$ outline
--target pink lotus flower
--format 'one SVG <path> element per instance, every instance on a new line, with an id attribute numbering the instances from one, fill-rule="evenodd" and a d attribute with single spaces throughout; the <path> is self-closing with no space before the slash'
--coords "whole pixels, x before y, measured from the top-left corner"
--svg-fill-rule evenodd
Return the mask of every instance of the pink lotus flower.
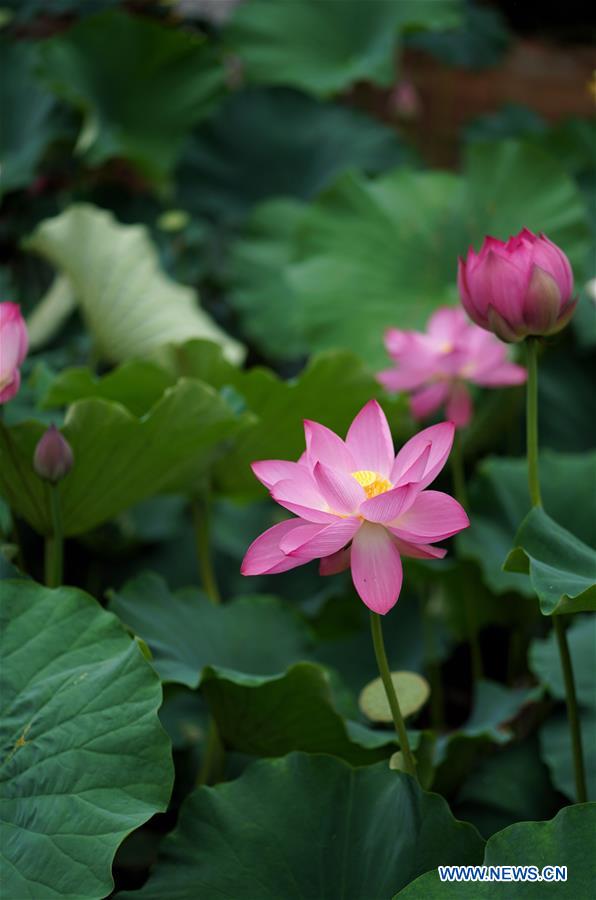
<path id="1" fill-rule="evenodd" d="M 572 299 L 573 287 L 573 276 L 567 256 L 543 234 L 536 236 L 526 228 L 506 242 L 487 236 L 477 256 L 471 246 L 466 260 L 459 258 L 458 285 L 462 303 L 471 319 L 479 326 L 494 333 L 505 342 L 517 342 L 529 335 L 548 335 L 556 333 L 566 325 L 574 312 L 577 301 Z"/>
<path id="2" fill-rule="evenodd" d="M 299 566 L 320 557 L 320 574 L 331 575 L 350 567 L 355 588 L 367 607 L 383 615 L 397 602 L 402 582 L 401 555 L 419 558 L 442 558 L 446 551 L 431 545 L 455 534 L 469 525 L 467 516 L 460 504 L 447 494 L 425 489 L 435 479 L 447 460 L 454 438 L 454 426 L 447 422 L 427 428 L 407 442 L 396 457 L 387 420 L 379 404 L 373 399 L 356 416 L 344 441 L 323 425 L 305 419 L 306 450 L 297 462 L 267 460 L 254 463 L 252 467 L 256 476 L 270 491 L 275 501 L 298 516 L 275 525 L 255 540 L 246 553 L 241 570 L 244 575 L 276 574 Z"/>
<path id="3" fill-rule="evenodd" d="M 11 302 L 0 302 L 0 403 L 5 403 L 14 397 L 20 388 L 20 373 L 19 368 L 27 354 L 28 346 L 28 338 L 26 326 L 18 305 Z"/>
<path id="4" fill-rule="evenodd" d="M 465 383 L 494 387 L 521 384 L 526 380 L 526 369 L 508 361 L 506 347 L 491 334 L 470 323 L 460 308 L 441 308 L 430 317 L 426 332 L 388 330 L 385 337 L 386 347 L 396 366 L 378 374 L 377 379 L 389 391 L 409 391 L 412 416 L 418 420 L 424 419 L 445 404 L 447 418 L 458 427 L 464 427 L 469 423 L 472 413 L 472 400 Z"/>

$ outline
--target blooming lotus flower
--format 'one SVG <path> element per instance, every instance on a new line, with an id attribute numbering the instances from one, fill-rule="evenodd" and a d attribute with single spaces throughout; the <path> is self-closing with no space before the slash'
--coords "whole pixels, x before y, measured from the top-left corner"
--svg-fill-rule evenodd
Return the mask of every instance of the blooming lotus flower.
<path id="1" fill-rule="evenodd" d="M 470 246 L 466 261 L 460 258 L 458 270 L 458 286 L 463 305 L 471 319 L 479 326 L 494 333 L 505 342 L 517 342 L 529 335 L 548 335 L 556 333 L 566 325 L 574 312 L 577 300 L 572 299 L 573 277 L 567 256 L 543 234 L 536 236 L 525 227 L 518 235 L 503 242 L 492 237 L 486 237 L 478 256 Z"/>
<path id="2" fill-rule="evenodd" d="M 458 427 L 464 427 L 469 423 L 472 413 L 472 401 L 466 383 L 490 387 L 509 386 L 523 383 L 526 379 L 526 369 L 508 361 L 506 348 L 497 338 L 468 321 L 463 311 L 458 308 L 441 308 L 429 318 L 426 333 L 388 329 L 385 338 L 386 348 L 396 367 L 378 373 L 377 379 L 389 391 L 409 391 L 412 416 L 418 420 L 423 419 L 445 405 L 447 418 Z"/>
<path id="3" fill-rule="evenodd" d="M 469 525 L 467 515 L 459 503 L 445 493 L 426 489 L 439 473 L 447 460 L 454 437 L 454 425 L 445 422 L 426 429 L 408 441 L 396 456 L 387 420 L 379 404 L 373 399 L 358 413 L 349 429 L 345 441 L 323 425 L 305 419 L 306 449 L 298 461 L 268 460 L 253 463 L 252 470 L 277 502 L 298 516 L 273 526 L 252 543 L 244 558 L 241 571 L 246 575 L 273 574 L 287 571 L 319 557 L 321 575 L 334 574 L 350 567 L 355 588 L 363 601 L 374 612 L 385 614 L 397 602 L 402 582 L 401 556 L 430 559 L 443 557 L 446 551 L 431 545 L 455 534 Z"/>
<path id="4" fill-rule="evenodd" d="M 20 373 L 19 369 L 27 353 L 28 347 L 28 338 L 26 326 L 18 305 L 11 302 L 0 302 L 0 403 L 5 403 L 14 397 L 20 388 Z"/>

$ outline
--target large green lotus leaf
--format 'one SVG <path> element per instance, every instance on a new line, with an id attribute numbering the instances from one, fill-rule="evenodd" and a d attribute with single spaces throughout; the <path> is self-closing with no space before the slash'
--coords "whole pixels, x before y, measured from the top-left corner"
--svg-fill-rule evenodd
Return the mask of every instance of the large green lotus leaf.
<path id="1" fill-rule="evenodd" d="M 541 726 L 539 733 L 541 756 L 549 770 L 552 781 L 556 788 L 575 802 L 577 801 L 574 770 L 574 763 L 568 718 L 565 708 L 561 708 L 553 713 Z M 588 799 L 596 801 L 596 710 L 594 706 L 580 708 L 579 713 L 587 792 Z"/>
<path id="2" fill-rule="evenodd" d="M 88 204 L 78 204 L 70 207 L 54 218 L 43 221 L 25 243 L 26 248 L 40 254 L 69 279 L 98 350 L 109 362 L 119 362 L 133 357 L 146 355 L 164 343 L 179 343 L 194 337 L 207 338 L 220 343 L 229 359 L 239 361 L 244 354 L 240 345 L 222 331 L 198 305 L 194 290 L 173 281 L 160 267 L 156 250 L 145 227 L 140 225 L 122 225 L 108 212 Z"/>
<path id="3" fill-rule="evenodd" d="M 483 866 L 536 866 L 539 870 L 546 866 L 567 866 L 567 880 L 552 885 L 546 881 L 537 886 L 537 881 L 511 882 L 506 885 L 479 881 L 471 883 L 440 882 L 437 871 L 430 871 L 398 893 L 399 900 L 435 900 L 469 898 L 476 900 L 497 900 L 505 897 L 509 900 L 521 900 L 552 895 L 559 900 L 574 900 L 591 897 L 596 879 L 596 858 L 591 850 L 596 822 L 596 804 L 590 803 L 563 808 L 550 822 L 522 822 L 512 825 L 490 838 L 486 845 Z"/>
<path id="4" fill-rule="evenodd" d="M 310 643 L 308 631 L 296 614 L 274 597 L 249 596 L 216 606 L 199 590 L 190 588 L 172 593 L 163 579 L 152 573 L 144 573 L 127 582 L 121 589 L 112 593 L 110 607 L 129 628 L 146 642 L 152 652 L 153 664 L 163 681 L 182 683 L 194 689 L 199 685 L 205 666 L 217 666 L 251 675 L 269 675 L 284 672 L 289 665 L 306 657 Z"/>
<path id="5" fill-rule="evenodd" d="M 422 791 L 408 775 L 390 770 L 386 763 L 356 770 L 336 759 L 297 753 L 272 761 L 261 761 L 251 765 L 238 780 L 214 788 L 200 788 L 185 801 L 177 828 L 165 839 L 157 866 L 141 891 L 121 894 L 121 900 L 164 900 L 194 900 L 199 896 L 236 900 L 373 900 L 386 900 L 415 877 L 441 864 L 479 862 L 484 844 L 473 827 L 454 820 L 443 798 Z"/>
<path id="6" fill-rule="evenodd" d="M 539 438 L 541 447 L 564 452 L 588 452 L 596 448 L 596 417 L 592 415 L 594 399 L 596 392 L 596 368 L 591 357 L 585 352 L 579 352 L 570 339 L 572 334 L 568 331 L 558 345 L 549 346 L 539 362 Z M 593 306 L 591 311 L 596 323 L 596 304 L 590 304 L 586 297 L 578 306 Z M 578 324 L 574 315 L 573 323 Z"/>
<path id="7" fill-rule="evenodd" d="M 567 630 L 567 637 L 572 663 L 577 698 L 580 706 L 580 719 L 588 792 L 590 799 L 596 799 L 596 670 L 594 664 L 594 654 L 596 646 L 596 619 L 590 615 L 574 617 Z M 541 726 L 540 733 L 541 754 L 550 771 L 553 782 L 560 791 L 571 798 L 575 798 L 574 768 L 567 715 L 565 710 L 561 709 L 554 712 Z M 556 699 L 564 701 L 566 695 L 556 637 L 553 629 L 547 638 L 534 640 L 530 645 L 529 664 L 534 674 Z"/>
<path id="8" fill-rule="evenodd" d="M 305 205 L 297 200 L 285 199 L 272 199 L 264 202 L 255 209 L 247 222 L 241 239 L 232 245 L 229 265 L 226 277 L 229 288 L 229 301 L 239 316 L 244 334 L 272 360 L 281 360 L 299 358 L 308 352 L 308 344 L 303 332 L 300 307 L 293 294 L 288 275 L 293 255 L 293 243 L 304 214 Z"/>
<path id="9" fill-rule="evenodd" d="M 408 35 L 406 39 L 406 47 L 428 52 L 447 65 L 477 69 L 497 66 L 509 45 L 509 35 L 503 15 L 497 8 L 484 7 L 469 2 L 464 4 L 463 19 L 459 27 L 422 31 Z"/>
<path id="10" fill-rule="evenodd" d="M 293 664 L 285 674 L 274 676 L 252 676 L 221 668 L 207 668 L 203 675 L 202 690 L 225 746 L 253 756 L 283 756 L 294 750 L 334 755 L 354 765 L 364 765 L 389 757 L 395 749 L 395 734 L 391 731 L 375 731 L 355 722 L 345 720 L 336 708 L 332 681 L 328 672 L 320 666 L 309 662 Z"/>
<path id="11" fill-rule="evenodd" d="M 596 647 L 596 618 L 592 616 L 578 616 L 573 618 L 567 630 L 567 640 L 574 670 L 574 678 L 577 698 L 580 705 L 596 708 L 596 668 L 594 664 L 594 654 Z M 546 639 L 533 639 L 529 652 L 529 665 L 533 673 L 555 698 L 562 700 L 566 698 L 563 675 L 554 628 Z"/>
<path id="12" fill-rule="evenodd" d="M 485 838 L 520 820 L 538 820 L 552 817 L 560 805 L 560 798 L 552 786 L 547 768 L 540 758 L 536 735 L 519 743 L 515 742 L 482 760 L 468 773 L 463 784 L 452 802 L 452 807 L 458 818 L 473 823 Z"/>
<path id="13" fill-rule="evenodd" d="M 90 369 L 83 367 L 66 369 L 59 373 L 53 381 L 43 399 L 43 407 L 48 408 L 68 405 L 80 400 L 94 397 L 122 404 L 135 415 L 142 416 L 161 398 L 165 391 L 176 383 L 176 377 L 152 360 L 129 360 L 101 377 L 96 376 Z"/>
<path id="14" fill-rule="evenodd" d="M 458 212 L 461 202 L 461 180 L 454 174 L 399 169 L 372 181 L 357 173 L 343 176 L 308 209 L 296 229 L 287 276 L 291 292 L 291 300 L 299 309 L 299 326 L 310 349 L 344 346 L 357 353 L 371 365 L 387 367 L 388 361 L 383 345 L 383 333 L 389 325 L 398 325 L 402 328 L 422 328 L 434 309 L 455 299 L 454 265 L 467 240 Z"/>
<path id="15" fill-rule="evenodd" d="M 540 508 L 533 508 L 523 521 L 515 537 L 514 548 L 504 562 L 505 571 L 522 572 L 528 574 L 532 586 L 539 599 L 542 613 L 546 615 L 592 611 L 596 611 L 596 551 L 589 547 L 557 523 Z"/>
<path id="16" fill-rule="evenodd" d="M 324 424 L 343 437 L 354 417 L 371 397 L 382 397 L 382 391 L 372 376 L 352 353 L 339 351 L 315 355 L 296 379 L 285 382 L 266 368 L 255 368 L 239 376 L 235 386 L 244 399 L 247 407 L 258 418 L 254 424 L 247 424 L 240 439 L 216 467 L 217 484 L 226 492 L 263 492 L 249 467 L 254 460 L 274 458 L 296 460 L 304 450 L 303 420 L 307 418 Z M 403 407 L 384 399 L 383 405 L 388 417 Z M 400 416 L 402 431 L 406 422 L 404 416 Z"/>
<path id="17" fill-rule="evenodd" d="M 58 487 L 66 536 L 83 533 L 147 497 L 163 492 L 190 491 L 198 486 L 222 441 L 237 432 L 242 420 L 212 388 L 197 381 L 183 379 L 169 389 L 147 415 L 137 418 L 120 404 L 94 398 L 78 401 L 67 412 L 63 433 L 73 449 L 75 463 L 72 470 Z M 46 428 L 40 422 L 26 422 L 9 428 L 0 423 L 0 490 L 16 513 L 24 518 L 41 534 L 52 532 L 48 487 L 34 472 L 32 463 L 35 446 Z"/>
<path id="18" fill-rule="evenodd" d="M 438 738 L 435 749 L 435 765 L 437 769 L 433 783 L 434 788 L 444 794 L 451 795 L 464 780 L 477 762 L 497 745 L 508 743 L 515 736 L 511 725 L 526 705 L 539 700 L 544 690 L 540 686 L 533 688 L 508 688 L 494 681 L 482 680 L 476 684 L 470 716 L 456 731 Z"/>
<path id="19" fill-rule="evenodd" d="M 403 402 L 383 398 L 382 390 L 372 375 L 354 354 L 338 351 L 315 355 L 296 378 L 286 381 L 262 366 L 242 371 L 224 358 L 220 347 L 208 341 L 193 340 L 181 345 L 160 347 L 149 361 L 130 361 L 100 379 L 84 368 L 66 369 L 51 384 L 44 398 L 44 406 L 50 406 L 95 397 L 122 403 L 138 415 L 144 413 L 159 399 L 165 387 L 179 376 L 207 383 L 220 392 L 232 407 L 250 412 L 243 419 L 242 432 L 238 440 L 221 453 L 216 470 L 217 487 L 225 492 L 264 495 L 264 490 L 251 471 L 250 465 L 254 460 L 266 458 L 297 459 L 304 450 L 303 418 L 318 420 L 344 436 L 354 416 L 371 397 L 380 397 L 396 434 L 396 443 L 409 436 Z"/>
<path id="20" fill-rule="evenodd" d="M 50 590 L 24 580 L 2 581 L 2 687 L 3 709 L 1 726 L 2 759 L 2 854 L 4 858 L 3 896 L 14 898 L 99 898 L 108 895 L 113 887 L 111 864 L 116 850 L 126 835 L 167 806 L 173 779 L 170 745 L 156 715 L 162 699 L 159 681 L 137 646 L 125 633 L 115 617 L 101 609 L 91 597 L 71 588 Z"/>
<path id="21" fill-rule="evenodd" d="M 299 3 L 288 0 L 253 0 L 237 7 L 224 34 L 228 46 L 238 57 L 249 82 L 295 86 L 321 96 L 337 93 L 357 81 L 365 80 L 388 86 L 395 78 L 395 51 L 400 30 L 419 27 L 445 28 L 459 23 L 460 0 L 435 0 L 432 4 L 420 3 L 415 0 L 377 0 L 372 4 L 363 4 L 356 0 L 342 0 L 342 4 L 329 0 L 303 0 Z"/>
<path id="22" fill-rule="evenodd" d="M 568 254 L 578 270 L 584 267 L 589 237 L 586 211 L 578 188 L 556 160 L 530 144 L 508 141 L 471 146 L 463 175 L 400 169 L 372 181 L 358 174 L 344 175 L 313 204 L 299 213 L 296 207 L 269 207 L 266 216 L 258 209 L 248 231 L 248 243 L 241 239 L 233 250 L 230 275 L 233 304 L 238 304 L 248 322 L 254 314 L 250 336 L 256 335 L 256 321 L 263 323 L 259 293 L 274 278 L 280 310 L 290 310 L 291 320 L 283 332 L 283 339 L 315 349 L 343 346 L 361 355 L 370 364 L 380 367 L 388 364 L 382 340 L 386 327 L 421 328 L 436 306 L 456 301 L 456 266 L 458 254 L 465 254 L 470 243 L 478 246 L 487 232 L 504 238 L 526 226 L 536 231 L 545 230 Z M 268 333 L 260 344 L 268 353 L 271 341 Z M 253 233 L 265 239 L 260 253 Z M 268 307 L 273 305 L 273 296 L 266 294 Z M 280 277 L 280 261 L 286 270 Z"/>
<path id="23" fill-rule="evenodd" d="M 220 220 L 240 219 L 257 203 L 269 197 L 295 197 L 308 199 L 325 187 L 341 172 L 353 168 L 373 173 L 385 170 L 413 157 L 400 141 L 393 130 L 346 106 L 324 103 L 301 92 L 282 88 L 250 88 L 231 95 L 222 105 L 215 116 L 204 123 L 189 142 L 179 169 L 179 204 L 200 216 L 208 215 Z"/>
<path id="24" fill-rule="evenodd" d="M 185 138 L 193 124 L 201 120 L 224 91 L 224 69 L 203 37 L 184 29 L 175 29 L 150 19 L 114 11 L 82 19 L 70 29 L 44 42 L 41 54 L 41 75 L 56 94 L 83 112 L 84 120 L 76 149 L 93 166 L 116 157 L 122 157 L 136 164 L 144 175 L 157 182 L 163 181 L 174 166 Z"/>
<path id="25" fill-rule="evenodd" d="M 513 590 L 534 597 L 534 590 L 527 575 L 502 570 L 502 565 L 512 546 L 520 524 L 531 508 L 527 484 L 527 464 L 525 458 L 489 458 L 481 464 L 477 473 L 470 485 L 472 526 L 456 539 L 463 556 L 474 559 L 479 563 L 488 586 L 497 594 Z M 590 503 L 586 503 L 586 493 L 596 482 L 596 453 L 572 454 L 544 452 L 539 460 L 544 508 L 553 519 L 588 545 L 593 545 L 596 537 L 596 521 Z"/>
<path id="26" fill-rule="evenodd" d="M 0 103 L 3 119 L 0 135 L 0 161 L 2 172 L 0 183 L 0 194 L 29 184 L 35 175 L 38 164 L 48 144 L 56 135 L 57 131 L 53 116 L 56 101 L 35 79 L 34 66 L 37 55 L 36 44 L 22 41 L 9 43 L 4 38 L 0 43 Z"/>
<path id="27" fill-rule="evenodd" d="M 53 0 L 49 5 L 46 0 L 3 0 L 3 8 L 10 11 L 10 23 L 28 23 L 42 15 L 49 18 L 56 17 L 60 18 L 66 15 L 95 13 L 118 5 L 122 0 L 85 0 L 84 9 L 81 8 L 80 0 Z"/>
<path id="28" fill-rule="evenodd" d="M 354 354 L 342 351 L 331 351 L 314 356 L 296 378 L 285 381 L 266 368 L 256 367 L 247 371 L 238 370 L 227 364 L 202 342 L 196 341 L 179 348 L 164 363 L 181 374 L 205 380 L 219 389 L 233 389 L 233 395 L 257 418 L 245 426 L 240 438 L 221 459 L 216 468 L 216 485 L 225 492 L 263 495 L 264 491 L 252 473 L 250 465 L 254 460 L 273 458 L 296 460 L 304 450 L 303 419 L 308 418 L 324 424 L 344 436 L 353 418 L 372 396 L 382 398 L 383 392 L 372 375 Z M 390 421 L 398 426 L 396 439 L 403 438 L 407 419 L 403 414 L 404 404 L 385 399 L 381 400 Z"/>
<path id="29" fill-rule="evenodd" d="M 252 596 L 216 606 L 200 591 L 189 588 L 172 594 L 162 579 L 152 573 L 145 573 L 129 582 L 112 596 L 110 609 L 149 646 L 154 666 L 163 681 L 180 683 L 192 688 L 200 685 L 218 725 L 218 730 L 226 746 L 253 755 L 277 756 L 296 750 L 332 753 L 355 763 L 372 762 L 389 755 L 394 739 L 392 732 L 375 732 L 345 721 L 336 709 L 332 682 L 328 673 L 319 665 L 297 662 L 310 656 L 312 640 L 304 624 L 275 598 Z"/>

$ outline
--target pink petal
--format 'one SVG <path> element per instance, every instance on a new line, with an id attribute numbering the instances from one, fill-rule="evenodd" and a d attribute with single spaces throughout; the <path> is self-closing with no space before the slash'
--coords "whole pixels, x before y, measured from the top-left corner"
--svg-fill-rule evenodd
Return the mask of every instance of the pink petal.
<path id="1" fill-rule="evenodd" d="M 429 544 L 414 544 L 394 537 L 394 542 L 401 556 L 423 559 L 442 559 L 447 553 L 446 549 L 433 546 Z"/>
<path id="2" fill-rule="evenodd" d="M 366 498 L 366 494 L 363 488 L 351 475 L 318 462 L 315 466 L 313 473 L 320 494 L 328 505 L 329 509 L 339 515 L 350 515 L 357 512 L 361 504 Z"/>
<path id="3" fill-rule="evenodd" d="M 352 455 L 341 438 L 328 428 L 318 423 L 305 419 L 304 424 L 308 462 L 312 468 L 318 461 L 330 466 L 350 472 L 356 469 Z"/>
<path id="4" fill-rule="evenodd" d="M 14 363 L 10 368 L 15 368 L 21 365 L 27 353 L 28 347 L 28 332 L 18 304 L 8 301 L 0 302 L 0 345 L 3 354 L 9 354 Z M 8 362 L 0 363 L 0 369 L 8 366 Z"/>
<path id="5" fill-rule="evenodd" d="M 391 532 L 401 539 L 418 544 L 432 543 L 448 538 L 469 526 L 469 519 L 464 509 L 456 500 L 446 493 L 431 490 L 427 490 L 418 494 L 410 508 L 391 524 Z"/>
<path id="6" fill-rule="evenodd" d="M 390 479 L 394 485 L 402 483 L 402 477 L 422 453 L 426 452 L 428 444 L 432 444 L 426 468 L 418 483 L 420 491 L 433 481 L 445 464 L 452 447 L 455 431 L 453 424 L 449 422 L 443 422 L 424 429 L 408 441 L 397 454 L 392 470 Z"/>
<path id="7" fill-rule="evenodd" d="M 284 480 L 292 479 L 300 476 L 305 467 L 299 463 L 282 460 L 263 460 L 252 463 L 251 467 L 253 472 L 260 482 L 268 488 L 272 487 L 278 482 Z"/>
<path id="8" fill-rule="evenodd" d="M 351 567 L 353 582 L 360 597 L 368 608 L 382 615 L 388 612 L 395 604 L 399 596 L 403 577 L 400 555 L 390 535 L 383 526 L 365 522 L 352 541 L 351 552 Z"/>
<path id="9" fill-rule="evenodd" d="M 452 386 L 446 408 L 446 414 L 449 420 L 458 428 L 464 428 L 469 424 L 472 414 L 472 401 L 471 396 L 466 386 L 461 382 L 455 382 Z"/>
<path id="10" fill-rule="evenodd" d="M 563 301 L 569 300 L 573 292 L 573 273 L 567 257 L 563 251 L 542 233 L 535 241 L 533 248 L 533 262 L 552 275 L 558 285 Z"/>
<path id="11" fill-rule="evenodd" d="M 413 503 L 418 491 L 417 485 L 406 484 L 366 500 L 360 507 L 360 514 L 368 521 L 378 523 L 390 522 L 395 519 L 401 514 Z"/>
<path id="12" fill-rule="evenodd" d="M 350 566 L 351 548 L 345 548 L 330 556 L 325 557 L 321 559 L 319 567 L 319 574 L 322 576 L 330 576 L 344 571 Z"/>
<path id="13" fill-rule="evenodd" d="M 327 504 L 322 496 L 312 473 L 305 467 L 300 467 L 302 471 L 296 472 L 293 478 L 277 482 L 270 491 L 274 500 L 282 506 L 309 521 L 322 523 L 335 521 L 336 517 L 328 508 Z"/>
<path id="14" fill-rule="evenodd" d="M 305 563 L 305 559 L 286 556 L 280 548 L 280 541 L 293 531 L 303 526 L 303 522 L 299 519 L 291 519 L 273 526 L 253 541 L 246 553 L 241 566 L 241 573 L 248 576 L 263 574 L 273 574 L 289 570 Z"/>
<path id="15" fill-rule="evenodd" d="M 22 334 L 23 332 L 20 320 L 11 315 L 8 317 L 5 313 L 0 330 L 0 383 L 7 381 L 10 379 L 23 360 L 24 354 L 22 354 Z M 8 304 L 12 306 L 15 304 Z"/>
<path id="16" fill-rule="evenodd" d="M 464 311 L 457 307 L 444 307 L 437 310 L 430 318 L 428 322 L 427 329 L 428 334 L 439 341 L 445 343 L 454 344 L 468 325 Z"/>
<path id="17" fill-rule="evenodd" d="M 415 483 L 418 487 L 421 478 L 422 478 L 427 467 L 431 451 L 431 442 L 429 441 L 426 447 L 407 469 L 402 473 L 399 480 L 399 484 L 394 487 L 411 483 Z"/>
<path id="18" fill-rule="evenodd" d="M 523 302 L 529 275 L 529 271 L 517 253 L 515 263 L 491 248 L 474 269 L 466 273 L 468 289 L 474 300 L 475 307 L 484 315 L 488 315 L 488 309 L 492 306 L 505 321 L 515 325 L 522 318 Z M 516 264 L 519 258 L 520 265 Z"/>
<path id="19" fill-rule="evenodd" d="M 425 384 L 428 380 L 432 372 L 426 369 L 422 370 L 405 370 L 401 364 L 399 368 L 394 368 L 381 371 L 376 376 L 377 380 L 387 391 L 392 392 L 410 391 L 416 389 Z"/>
<path id="20" fill-rule="evenodd" d="M 431 384 L 423 388 L 412 395 L 410 399 L 410 406 L 412 414 L 415 419 L 423 419 L 437 410 L 445 402 L 448 392 L 448 383 L 443 381 Z"/>
<path id="21" fill-rule="evenodd" d="M 354 518 L 339 520 L 332 524 L 323 526 L 306 524 L 299 528 L 293 530 L 280 540 L 280 548 L 285 554 L 295 557 L 299 557 L 305 561 L 334 554 L 343 548 L 350 542 L 362 523 L 360 519 Z"/>
<path id="22" fill-rule="evenodd" d="M 18 392 L 21 381 L 20 371 L 16 369 L 13 374 L 12 380 L 6 384 L 4 388 L 0 390 L 0 403 L 5 403 L 12 399 Z"/>
<path id="23" fill-rule="evenodd" d="M 524 367 L 510 362 L 504 362 L 496 366 L 491 370 L 484 371 L 473 376 L 471 380 L 475 383 L 482 386 L 493 387 L 518 385 L 524 383 L 527 379 L 527 372 Z"/>
<path id="24" fill-rule="evenodd" d="M 357 415 L 350 426 L 346 439 L 346 444 L 351 452 L 355 462 L 355 470 L 372 470 L 388 478 L 393 461 L 394 451 L 392 438 L 385 414 L 376 400 L 370 400 Z"/>

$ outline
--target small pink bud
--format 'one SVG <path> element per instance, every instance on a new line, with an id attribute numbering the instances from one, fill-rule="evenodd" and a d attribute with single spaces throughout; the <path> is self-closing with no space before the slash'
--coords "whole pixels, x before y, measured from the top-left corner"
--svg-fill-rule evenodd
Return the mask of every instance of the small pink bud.
<path id="1" fill-rule="evenodd" d="M 504 341 L 517 342 L 530 335 L 550 336 L 562 329 L 570 319 L 577 303 L 573 298 L 573 276 L 569 262 L 564 252 L 541 233 L 538 237 L 525 227 L 519 234 L 504 242 L 487 236 L 479 253 L 470 248 L 466 260 L 459 259 L 458 285 L 462 303 L 471 319 L 479 326 L 494 333 Z"/>
<path id="2" fill-rule="evenodd" d="M 54 484 L 62 480 L 70 471 L 73 465 L 74 459 L 72 450 L 69 444 L 57 428 L 52 424 L 40 439 L 35 450 L 33 465 L 35 470 L 39 477 Z"/>
<path id="3" fill-rule="evenodd" d="M 397 117 L 406 120 L 412 120 L 417 118 L 421 112 L 421 103 L 419 94 L 412 82 L 405 80 L 397 82 L 389 97 L 389 107 L 391 112 Z"/>
<path id="4" fill-rule="evenodd" d="M 27 353 L 28 345 L 28 338 L 26 326 L 18 305 L 11 302 L 0 302 L 0 404 L 5 403 L 14 397 L 18 391 L 20 384 L 20 367 Z"/>

